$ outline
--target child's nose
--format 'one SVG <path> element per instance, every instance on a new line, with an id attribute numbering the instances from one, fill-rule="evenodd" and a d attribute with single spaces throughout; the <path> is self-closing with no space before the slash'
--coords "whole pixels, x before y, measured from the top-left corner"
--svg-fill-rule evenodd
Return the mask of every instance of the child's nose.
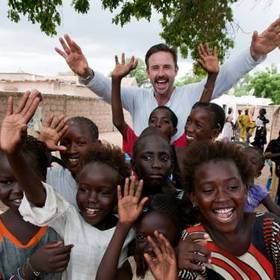
<path id="1" fill-rule="evenodd" d="M 97 193 L 95 192 L 91 192 L 89 196 L 89 200 L 88 198 L 89 202 L 96 203 L 97 201 Z"/>
<path id="2" fill-rule="evenodd" d="M 155 168 L 160 168 L 161 166 L 160 160 L 156 157 L 155 157 L 152 163 L 152 167 Z"/>
<path id="3" fill-rule="evenodd" d="M 75 153 L 77 151 L 76 147 L 77 149 L 77 145 L 75 143 L 71 143 L 73 144 L 70 144 L 69 149 L 68 148 L 69 153 Z"/>
<path id="4" fill-rule="evenodd" d="M 161 126 L 161 122 L 159 121 L 157 121 L 156 126 L 158 128 L 162 127 Z"/>
<path id="5" fill-rule="evenodd" d="M 216 200 L 223 201 L 227 199 L 227 195 L 225 191 L 223 189 L 219 189 L 216 196 Z"/>

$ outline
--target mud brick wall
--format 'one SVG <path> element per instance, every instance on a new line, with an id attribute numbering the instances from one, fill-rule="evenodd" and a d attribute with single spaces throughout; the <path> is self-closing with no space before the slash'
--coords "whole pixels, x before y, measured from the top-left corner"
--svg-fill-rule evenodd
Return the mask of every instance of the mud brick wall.
<path id="1" fill-rule="evenodd" d="M 61 95 L 43 94 L 43 100 L 41 104 L 43 118 L 52 113 L 59 115 L 59 114 L 63 114 L 70 117 L 75 116 L 84 116 L 90 119 L 95 122 L 99 129 L 100 133 L 107 132 L 111 132 L 116 130 L 113 125 L 112 122 L 111 106 L 95 95 L 91 98 L 87 97 L 78 97 L 65 95 Z M 22 93 L 0 92 L 0 120 L 1 122 L 5 114 L 7 101 L 7 96 L 13 96 L 15 104 L 18 104 L 19 99 L 22 95 Z M 129 113 L 125 111 L 125 117 L 129 123 L 131 122 Z"/>

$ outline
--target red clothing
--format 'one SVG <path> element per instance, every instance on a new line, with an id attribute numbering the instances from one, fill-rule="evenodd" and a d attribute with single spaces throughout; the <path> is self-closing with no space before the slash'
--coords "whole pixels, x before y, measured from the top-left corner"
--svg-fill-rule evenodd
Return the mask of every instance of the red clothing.
<path id="1" fill-rule="evenodd" d="M 256 217 L 251 243 L 247 251 L 241 256 L 235 256 L 217 246 L 211 238 L 207 241 L 207 247 L 211 252 L 211 264 L 207 265 L 205 271 L 201 273 L 201 276 L 205 277 L 205 279 L 222 279 L 233 280 L 252 279 L 256 280 L 273 279 L 279 279 L 280 273 L 280 243 L 280 222 L 279 218 L 269 213 L 261 214 Z M 184 232 L 182 237 L 183 239 L 190 234 L 197 232 L 205 233 L 206 232 L 202 224 L 198 224 L 198 225 L 187 228 Z M 200 275 L 196 272 L 182 270 L 180 273 L 180 279 L 195 279 Z"/>
<path id="2" fill-rule="evenodd" d="M 186 140 L 186 136 L 185 131 L 178 139 L 173 142 L 173 145 L 176 147 L 186 147 L 187 145 Z"/>
<path id="3" fill-rule="evenodd" d="M 126 137 L 126 141 L 123 137 L 123 151 L 129 155 L 131 157 L 132 157 L 133 149 L 135 143 L 138 137 L 135 133 L 133 129 L 131 127 L 127 126 Z"/>
<path id="4" fill-rule="evenodd" d="M 135 143 L 138 138 L 134 131 L 131 127 L 127 126 L 126 137 L 126 141 L 123 137 L 123 151 L 129 155 L 131 157 L 133 152 L 133 148 Z M 173 145 L 176 147 L 184 147 L 187 145 L 186 142 L 186 135 L 184 132 L 178 139 L 174 141 Z"/>

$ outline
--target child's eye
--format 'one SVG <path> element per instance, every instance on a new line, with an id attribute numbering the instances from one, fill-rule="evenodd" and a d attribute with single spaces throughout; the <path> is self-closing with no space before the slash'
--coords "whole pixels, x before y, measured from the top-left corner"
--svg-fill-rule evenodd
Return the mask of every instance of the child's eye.
<path id="1" fill-rule="evenodd" d="M 143 160 L 147 161 L 151 161 L 152 160 L 152 156 L 150 155 L 143 155 Z"/>
<path id="2" fill-rule="evenodd" d="M 215 190 L 212 188 L 207 188 L 203 190 L 203 193 L 209 194 L 213 192 Z"/>
<path id="3" fill-rule="evenodd" d="M 240 188 L 241 187 L 237 185 L 234 185 L 227 187 L 231 190 L 236 190 Z"/>
<path id="4" fill-rule="evenodd" d="M 171 158 L 167 155 L 162 155 L 160 158 L 161 161 L 166 162 Z"/>
<path id="5" fill-rule="evenodd" d="M 86 142 L 80 141 L 78 141 L 77 144 L 78 146 L 82 146 L 86 144 Z"/>
<path id="6" fill-rule="evenodd" d="M 109 196 L 112 195 L 112 191 L 108 191 L 110 190 L 106 191 L 102 191 L 100 194 L 105 196 Z"/>
<path id="7" fill-rule="evenodd" d="M 198 129 L 202 129 L 204 127 L 200 124 L 196 124 L 196 126 Z"/>
<path id="8" fill-rule="evenodd" d="M 11 186 L 14 182 L 11 180 L 2 180 L 1 179 L 0 184 L 8 186 Z"/>
<path id="9" fill-rule="evenodd" d="M 84 186 L 79 186 L 78 191 L 82 193 L 83 193 L 87 192 L 87 188 L 83 187 Z"/>

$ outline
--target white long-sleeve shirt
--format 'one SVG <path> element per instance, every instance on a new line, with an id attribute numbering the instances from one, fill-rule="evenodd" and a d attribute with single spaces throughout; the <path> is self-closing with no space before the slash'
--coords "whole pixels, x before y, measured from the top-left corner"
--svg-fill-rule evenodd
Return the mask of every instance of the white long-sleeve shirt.
<path id="1" fill-rule="evenodd" d="M 150 114 L 158 105 L 153 89 L 149 89 L 136 87 L 122 87 L 121 92 L 122 106 L 129 111 L 132 117 L 133 128 L 137 136 L 148 126 L 148 121 Z M 213 99 L 217 98 L 228 90 L 241 78 L 263 60 L 263 57 L 257 61 L 253 60 L 249 49 L 244 51 L 237 56 L 229 60 L 221 66 L 215 85 L 215 87 L 212 98 Z M 178 118 L 177 132 L 172 139 L 173 141 L 177 139 L 182 135 L 187 118 L 190 113 L 192 106 L 199 100 L 206 82 L 206 78 L 200 82 L 189 84 L 175 89 L 171 95 L 170 100 L 165 105 L 174 111 Z M 107 102 L 111 104 L 111 80 L 96 71 L 94 77 L 86 86 Z M 80 83 L 84 83 L 84 79 L 80 79 Z"/>

